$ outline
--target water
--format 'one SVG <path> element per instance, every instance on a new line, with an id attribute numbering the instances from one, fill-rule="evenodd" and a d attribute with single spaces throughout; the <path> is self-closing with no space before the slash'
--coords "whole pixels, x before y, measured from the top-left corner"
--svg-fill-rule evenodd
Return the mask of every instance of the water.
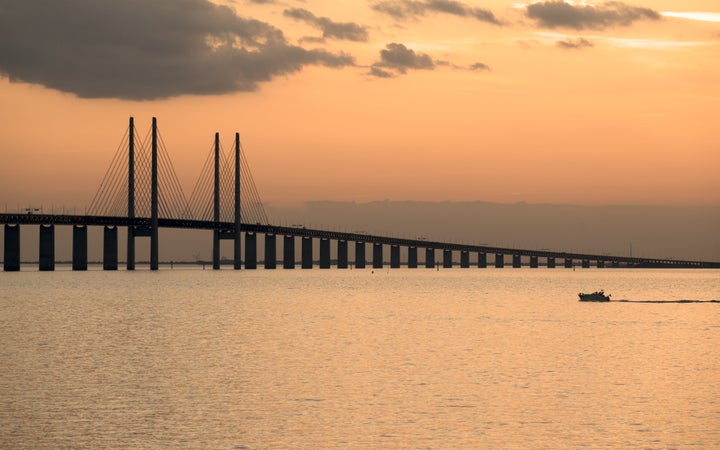
<path id="1" fill-rule="evenodd" d="M 621 300 L 720 300 L 720 270 L 526 269 L 432 270 L 226 271 L 179 270 L 102 272 L 0 273 L 0 448 L 206 448 L 219 449 L 272 448 L 720 448 L 720 303 L 578 303 L 577 292 L 603 288 Z"/>

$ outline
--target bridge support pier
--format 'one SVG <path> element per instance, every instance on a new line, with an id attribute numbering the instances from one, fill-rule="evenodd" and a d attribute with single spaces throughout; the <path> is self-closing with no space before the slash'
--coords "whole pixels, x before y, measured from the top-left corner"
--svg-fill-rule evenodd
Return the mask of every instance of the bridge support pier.
<path id="1" fill-rule="evenodd" d="M 366 266 L 365 243 L 359 241 L 355 243 L 355 264 L 356 268 L 360 269 L 364 269 Z"/>
<path id="2" fill-rule="evenodd" d="M 253 270 L 257 268 L 257 233 L 252 233 L 246 232 L 245 237 L 245 269 Z"/>
<path id="3" fill-rule="evenodd" d="M 556 266 L 556 261 L 554 257 L 548 257 L 547 260 L 547 268 L 555 268 Z"/>
<path id="4" fill-rule="evenodd" d="M 331 265 L 330 262 L 330 239 L 326 238 L 320 238 L 320 254 L 319 269 L 329 269 Z"/>
<path id="5" fill-rule="evenodd" d="M 539 266 L 538 256 L 531 256 L 530 259 L 530 268 L 538 268 Z"/>
<path id="6" fill-rule="evenodd" d="M 313 263 L 313 258 L 312 249 L 313 251 L 312 238 L 310 237 L 302 237 L 302 241 L 301 250 L 302 253 L 301 258 L 302 258 L 301 265 L 302 269 L 312 269 Z"/>
<path id="7" fill-rule="evenodd" d="M 512 264 L 513 268 L 521 268 L 522 264 L 521 263 L 521 255 L 517 254 L 513 254 L 512 257 Z"/>
<path id="8" fill-rule="evenodd" d="M 469 251 L 465 250 L 462 250 L 460 254 L 460 267 L 463 268 L 469 268 L 470 264 Z"/>
<path id="9" fill-rule="evenodd" d="M 430 269 L 435 267 L 435 252 L 434 248 L 426 248 L 425 251 L 425 268 L 429 268 Z"/>
<path id="10" fill-rule="evenodd" d="M 265 234 L 264 264 L 264 269 L 276 269 L 277 262 L 276 249 L 276 235 L 272 234 Z"/>
<path id="11" fill-rule="evenodd" d="M 487 254 L 484 252 L 479 252 L 478 255 L 478 268 L 487 268 Z"/>
<path id="12" fill-rule="evenodd" d="M 391 248 L 391 268 L 400 268 L 401 264 L 400 263 L 400 246 L 398 245 L 391 245 L 390 250 Z"/>
<path id="13" fill-rule="evenodd" d="M 373 243 L 373 268 L 383 268 L 383 245 L 379 243 Z"/>
<path id="14" fill-rule="evenodd" d="M 129 225 L 127 228 L 127 237 L 126 270 L 135 270 L 135 229 L 134 225 Z"/>
<path id="15" fill-rule="evenodd" d="M 417 268 L 418 266 L 418 262 L 417 247 L 408 247 L 408 268 Z"/>
<path id="16" fill-rule="evenodd" d="M 604 268 L 605 266 L 605 261 L 603 260 L 597 260 L 596 264 L 597 268 Z"/>
<path id="17" fill-rule="evenodd" d="M 443 249 L 443 268 L 452 268 L 452 250 L 447 249 Z"/>
<path id="18" fill-rule="evenodd" d="M 582 268 L 589 268 L 590 266 L 590 260 L 588 259 L 583 259 L 582 262 Z"/>
<path id="19" fill-rule="evenodd" d="M 283 269 L 295 269 L 295 240 L 294 236 L 285 235 L 283 239 Z"/>
<path id="20" fill-rule="evenodd" d="M 572 268 L 573 266 L 573 259 L 571 258 L 565 258 L 564 261 L 564 267 L 567 268 Z"/>
<path id="21" fill-rule="evenodd" d="M 39 228 L 39 271 L 53 271 L 55 267 L 54 257 L 55 251 L 54 233 L 55 229 L 54 225 L 47 225 L 41 224 Z"/>
<path id="22" fill-rule="evenodd" d="M 87 270 L 87 226 L 81 225 L 73 225 L 73 237 L 72 244 L 73 242 L 72 259 L 72 270 L 77 271 L 83 271 Z"/>
<path id="23" fill-rule="evenodd" d="M 496 253 L 495 258 L 495 268 L 503 268 L 504 266 L 504 254 L 500 253 Z"/>
<path id="24" fill-rule="evenodd" d="M 103 233 L 103 270 L 117 270 L 118 266 L 118 230 L 116 226 L 105 226 Z"/>
<path id="25" fill-rule="evenodd" d="M 220 230 L 216 229 L 213 229 L 213 237 L 212 260 L 212 266 L 213 270 L 220 270 Z"/>
<path id="26" fill-rule="evenodd" d="M 348 269 L 348 242 L 345 240 L 339 240 L 337 243 L 337 269 Z"/>
<path id="27" fill-rule="evenodd" d="M 18 224 L 13 225 L 5 224 L 4 229 L 4 264 L 3 271 L 20 271 L 20 225 Z"/>

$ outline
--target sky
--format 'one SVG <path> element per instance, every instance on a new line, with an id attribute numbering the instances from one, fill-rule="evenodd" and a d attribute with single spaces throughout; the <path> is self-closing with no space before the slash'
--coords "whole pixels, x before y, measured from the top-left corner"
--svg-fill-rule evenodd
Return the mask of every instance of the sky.
<path id="1" fill-rule="evenodd" d="M 292 205 L 321 200 L 366 202 L 380 200 L 519 202 L 588 205 L 720 205 L 720 2 L 713 0 L 630 0 L 626 2 L 399 0 L 243 0 L 210 2 L 206 0 L 0 0 L 0 207 L 9 210 L 37 207 L 83 211 L 90 203 L 133 115 L 138 131 L 145 135 L 154 116 L 184 189 L 189 196 L 217 131 L 225 148 L 231 148 L 235 131 L 239 132 L 262 199 L 271 205 Z"/>

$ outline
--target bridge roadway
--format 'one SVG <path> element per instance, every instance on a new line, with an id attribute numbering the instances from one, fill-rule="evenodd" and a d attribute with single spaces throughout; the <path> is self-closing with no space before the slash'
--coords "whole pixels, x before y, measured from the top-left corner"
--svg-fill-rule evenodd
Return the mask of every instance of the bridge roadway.
<path id="1" fill-rule="evenodd" d="M 302 227 L 289 227 L 264 224 L 247 224 L 243 223 L 240 230 L 249 233 L 261 233 L 267 235 L 278 235 L 386 245 L 413 248 L 420 248 L 483 254 L 507 255 L 522 257 L 588 261 L 595 261 L 599 263 L 609 263 L 616 266 L 621 264 L 625 267 L 656 268 L 720 268 L 720 262 L 646 258 L 552 251 L 488 246 L 392 237 L 368 234 L 321 230 Z M 0 224 L 14 224 L 101 226 L 112 227 L 133 225 L 139 228 L 149 228 L 151 224 L 150 218 L 137 218 L 106 216 L 35 214 L 6 214 L 0 214 Z M 197 220 L 158 218 L 158 227 L 166 228 L 216 230 L 229 234 L 234 231 L 234 223 Z"/>

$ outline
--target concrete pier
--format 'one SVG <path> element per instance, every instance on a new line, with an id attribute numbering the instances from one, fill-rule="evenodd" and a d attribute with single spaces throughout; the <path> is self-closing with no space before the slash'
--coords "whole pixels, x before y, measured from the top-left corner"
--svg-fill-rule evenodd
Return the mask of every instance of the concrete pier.
<path id="1" fill-rule="evenodd" d="M 277 262 L 276 247 L 276 235 L 272 234 L 265 234 L 264 266 L 265 269 L 276 269 Z"/>
<path id="2" fill-rule="evenodd" d="M 572 268 L 573 266 L 573 259 L 571 258 L 565 258 L 564 261 L 564 267 L 567 268 Z"/>
<path id="3" fill-rule="evenodd" d="M 478 268 L 487 268 L 487 254 L 484 252 L 479 252 L 478 255 Z"/>
<path id="4" fill-rule="evenodd" d="M 5 224 L 4 229 L 4 264 L 3 271 L 20 271 L 20 224 L 15 225 Z"/>
<path id="5" fill-rule="evenodd" d="M 512 267 L 515 268 L 521 268 L 521 255 L 517 254 L 513 254 L 512 257 Z"/>
<path id="6" fill-rule="evenodd" d="M 326 238 L 320 238 L 320 254 L 319 269 L 330 269 L 331 265 L 330 258 L 330 239 Z"/>
<path id="7" fill-rule="evenodd" d="M 82 271 L 87 270 L 87 227 L 82 225 L 73 225 L 72 252 L 72 270 L 77 271 Z"/>
<path id="8" fill-rule="evenodd" d="M 295 265 L 295 240 L 294 236 L 289 236 L 285 235 L 283 239 L 283 269 L 294 269 Z"/>
<path id="9" fill-rule="evenodd" d="M 434 268 L 435 266 L 435 250 L 432 248 L 426 248 L 425 251 L 425 268 Z"/>
<path id="10" fill-rule="evenodd" d="M 460 254 L 460 267 L 463 268 L 469 268 L 470 264 L 469 251 L 465 250 L 462 250 Z"/>
<path id="11" fill-rule="evenodd" d="M 418 262 L 417 247 L 408 247 L 408 268 L 417 268 L 418 266 Z"/>
<path id="12" fill-rule="evenodd" d="M 495 267 L 498 268 L 503 268 L 504 266 L 504 254 L 500 253 L 496 253 L 495 258 Z"/>
<path id="13" fill-rule="evenodd" d="M 359 269 L 364 269 L 366 266 L 365 242 L 355 242 L 355 267 Z"/>
<path id="14" fill-rule="evenodd" d="M 555 268 L 556 266 L 556 261 L 554 257 L 548 257 L 547 260 L 547 268 Z"/>
<path id="15" fill-rule="evenodd" d="M 391 251 L 391 258 L 390 265 L 391 263 L 391 268 L 400 268 L 400 246 L 398 245 L 391 245 L 390 249 Z"/>
<path id="16" fill-rule="evenodd" d="M 253 233 L 245 232 L 245 269 L 252 270 L 257 269 L 257 234 Z"/>
<path id="17" fill-rule="evenodd" d="M 43 225 L 45 224 L 39 226 L 39 271 L 53 271 L 55 267 L 55 263 L 54 259 L 55 253 L 55 244 L 54 233 L 55 229 L 54 225 Z"/>
<path id="18" fill-rule="evenodd" d="M 603 260 L 597 260 L 596 264 L 597 268 L 604 268 L 605 266 L 605 261 Z"/>
<path id="19" fill-rule="evenodd" d="M 312 252 L 313 248 L 312 237 L 302 237 L 301 252 L 301 269 L 312 269 L 313 265 L 313 256 Z"/>
<path id="20" fill-rule="evenodd" d="M 444 249 L 443 252 L 443 268 L 452 268 L 452 250 Z"/>
<path id="21" fill-rule="evenodd" d="M 378 243 L 373 243 L 373 268 L 383 268 L 383 245 Z"/>
<path id="22" fill-rule="evenodd" d="M 103 270 L 118 270 L 118 231 L 117 227 L 104 226 L 103 235 Z"/>
<path id="23" fill-rule="evenodd" d="M 538 268 L 539 266 L 538 256 L 531 256 L 530 259 L 530 268 Z"/>
<path id="24" fill-rule="evenodd" d="M 582 268 L 589 268 L 590 266 L 590 260 L 588 259 L 583 259 L 582 262 Z"/>
<path id="25" fill-rule="evenodd" d="M 339 240 L 337 243 L 337 269 L 348 269 L 348 242 L 345 240 Z"/>

